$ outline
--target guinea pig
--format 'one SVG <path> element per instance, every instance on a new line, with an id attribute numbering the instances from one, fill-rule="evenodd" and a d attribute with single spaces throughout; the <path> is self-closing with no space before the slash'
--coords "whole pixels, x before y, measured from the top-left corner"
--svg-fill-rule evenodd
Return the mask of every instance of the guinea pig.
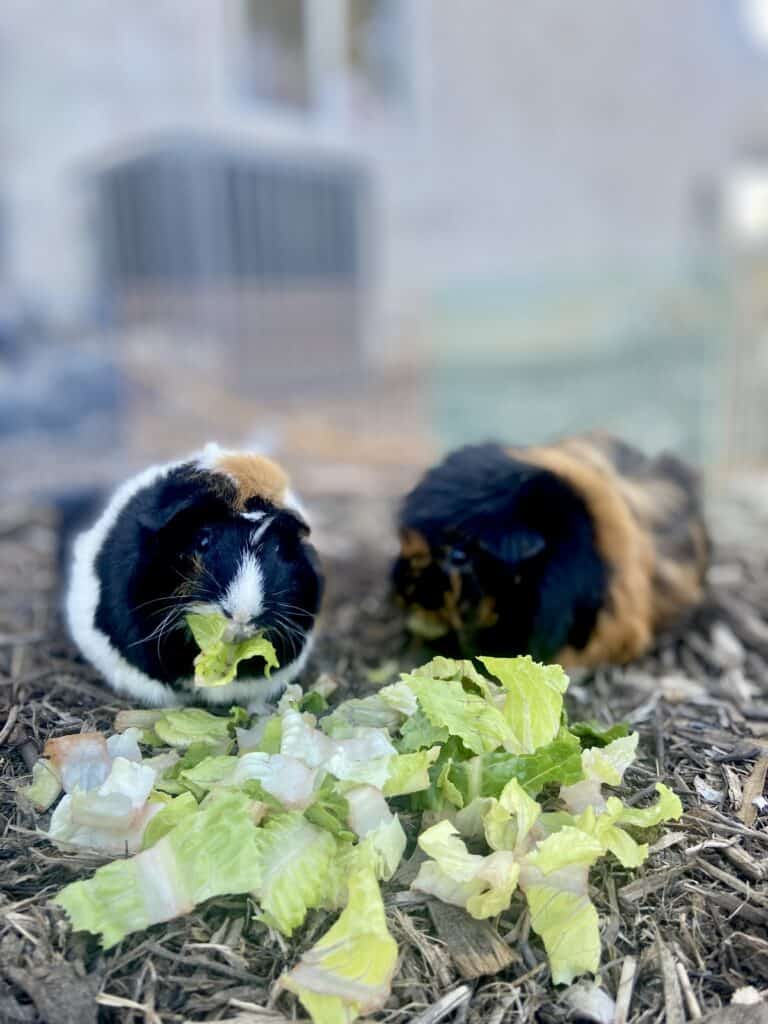
<path id="1" fill-rule="evenodd" d="M 263 455 L 226 451 L 211 443 L 199 454 L 183 461 L 149 468 L 119 487 L 94 525 L 76 538 L 66 597 L 66 617 L 75 643 L 115 690 L 148 704 L 166 706 L 201 700 L 211 703 L 263 703 L 299 675 L 308 658 L 323 590 L 323 578 L 314 548 L 308 543 L 309 525 L 281 467 Z M 188 612 L 221 614 L 231 621 L 228 639 L 241 640 L 261 630 L 274 645 L 280 666 L 267 679 L 261 657 L 240 663 L 237 678 L 227 686 L 193 689 L 193 661 L 198 651 L 184 618 Z"/>
<path id="2" fill-rule="evenodd" d="M 573 667 L 627 662 L 647 652 L 656 634 L 701 600 L 710 552 L 696 473 L 684 463 L 667 453 L 650 459 L 631 446 L 605 435 L 568 439 L 543 447 L 509 448 L 493 442 L 454 451 L 428 473 L 404 499 L 399 515 L 400 553 L 393 570 L 394 589 L 414 631 L 434 640 L 447 654 L 527 655 Z"/>

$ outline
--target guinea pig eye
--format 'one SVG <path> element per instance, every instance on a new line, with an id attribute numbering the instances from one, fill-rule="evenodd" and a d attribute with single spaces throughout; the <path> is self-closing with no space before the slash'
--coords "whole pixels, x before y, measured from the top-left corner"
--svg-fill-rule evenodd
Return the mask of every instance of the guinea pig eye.
<path id="1" fill-rule="evenodd" d="M 452 567 L 459 568 L 465 566 L 468 561 L 468 555 L 462 548 L 452 548 L 448 555 L 448 561 Z"/>
<path id="2" fill-rule="evenodd" d="M 204 551 L 210 546 L 211 540 L 211 532 L 208 528 L 204 528 L 198 535 L 195 541 L 195 551 L 200 552 Z"/>

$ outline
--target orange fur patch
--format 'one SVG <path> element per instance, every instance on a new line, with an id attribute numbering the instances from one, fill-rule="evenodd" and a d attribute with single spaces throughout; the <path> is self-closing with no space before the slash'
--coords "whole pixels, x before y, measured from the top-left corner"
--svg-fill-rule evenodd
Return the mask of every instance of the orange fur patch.
<path id="1" fill-rule="evenodd" d="M 401 556 L 410 562 L 413 570 L 422 570 L 431 562 L 431 554 L 429 546 L 422 534 L 412 528 L 405 528 L 400 533 Z"/>
<path id="2" fill-rule="evenodd" d="M 478 629 L 484 629 L 489 628 L 497 624 L 499 618 L 496 609 L 496 599 L 489 595 L 485 595 L 481 600 L 477 609 L 476 625 Z"/>
<path id="3" fill-rule="evenodd" d="M 290 478 L 277 463 L 262 455 L 244 453 L 222 455 L 218 460 L 216 469 L 233 480 L 237 489 L 236 508 L 243 509 L 251 498 L 260 498 L 276 505 L 283 505 Z"/>
<path id="4" fill-rule="evenodd" d="M 597 548 L 610 573 L 608 602 L 599 613 L 591 638 L 584 649 L 566 647 L 557 654 L 554 660 L 566 666 L 589 666 L 610 662 L 624 663 L 642 655 L 650 645 L 653 633 L 653 599 L 651 581 L 654 568 L 654 547 L 650 535 L 638 522 L 621 492 L 618 475 L 603 454 L 584 440 L 566 441 L 558 446 L 509 450 L 514 457 L 552 472 L 568 483 L 584 502 L 594 524 Z"/>
<path id="5" fill-rule="evenodd" d="M 607 661 L 624 662 L 642 654 L 650 645 L 654 631 L 667 626 L 702 599 L 710 549 L 707 532 L 699 513 L 695 475 L 669 458 L 648 459 L 635 452 L 627 473 L 618 473 L 613 460 L 627 454 L 629 448 L 607 436 L 568 439 L 550 447 L 515 451 L 518 458 L 552 471 L 568 482 L 584 501 L 594 522 L 598 549 L 611 573 L 607 606 L 599 614 L 591 640 L 584 650 L 564 649 L 556 659 L 567 665 L 592 665 Z"/>

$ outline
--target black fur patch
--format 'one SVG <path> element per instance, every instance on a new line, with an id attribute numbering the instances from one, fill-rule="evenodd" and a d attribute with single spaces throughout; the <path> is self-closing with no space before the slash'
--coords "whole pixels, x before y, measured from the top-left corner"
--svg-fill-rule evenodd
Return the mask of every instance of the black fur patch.
<path id="1" fill-rule="evenodd" d="M 528 653 L 539 659 L 548 659 L 566 645 L 582 649 L 588 642 L 607 591 L 607 571 L 596 549 L 594 527 L 583 501 L 555 474 L 514 458 L 499 444 L 490 443 L 463 448 L 450 454 L 441 464 L 429 471 L 403 502 L 398 526 L 419 531 L 429 544 L 432 560 L 422 573 L 408 559 L 400 558 L 393 569 L 394 587 L 405 605 L 440 610 L 444 605 L 452 573 L 460 573 L 461 587 L 457 605 L 461 626 L 446 646 L 467 654 L 483 653 L 505 655 Z M 483 629 L 475 619 L 482 597 L 493 598 L 497 622 Z"/>
<path id="2" fill-rule="evenodd" d="M 281 666 L 291 663 L 300 653 L 320 605 L 324 583 L 314 549 L 304 541 L 307 526 L 292 513 L 256 499 L 248 503 L 248 511 L 267 511 L 272 520 L 254 549 L 250 543 L 257 525 L 233 511 L 229 484 L 218 475 L 203 472 L 191 464 L 176 468 L 129 500 L 108 535 L 96 560 L 96 571 L 102 586 L 94 623 L 130 663 L 150 677 L 171 685 L 192 675 L 197 648 L 183 620 L 184 606 L 193 601 L 211 602 L 223 598 L 247 550 L 258 559 L 264 582 L 264 609 L 257 622 L 275 646 Z M 259 675 L 260 659 L 241 663 L 239 675 Z"/>

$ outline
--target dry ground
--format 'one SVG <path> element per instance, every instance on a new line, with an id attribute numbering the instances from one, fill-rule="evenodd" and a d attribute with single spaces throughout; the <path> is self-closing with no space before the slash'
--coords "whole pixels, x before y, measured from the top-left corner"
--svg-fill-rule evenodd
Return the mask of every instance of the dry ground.
<path id="1" fill-rule="evenodd" d="M 612 864 L 592 877 L 603 927 L 603 986 L 614 998 L 619 990 L 619 1021 L 677 1021 L 715 1012 L 717 1020 L 764 1020 L 765 1007 L 723 1009 L 742 986 L 768 987 L 768 816 L 761 804 L 768 753 L 768 549 L 752 542 L 718 547 L 709 605 L 638 665 L 574 680 L 568 701 L 572 717 L 628 721 L 641 732 L 641 757 L 627 777 L 627 788 L 642 795 L 659 778 L 678 791 L 687 809 L 683 821 L 656 839 L 649 862 L 633 875 Z M 41 824 L 15 793 L 49 736 L 92 728 L 110 729 L 115 711 L 123 705 L 75 655 L 63 636 L 55 611 L 52 524 L 43 510 L 7 509 L 0 521 L 0 1022 L 71 1024 L 229 1020 L 249 1024 L 301 1017 L 300 1008 L 287 995 L 270 1004 L 270 984 L 328 924 L 318 912 L 292 942 L 285 941 L 255 921 L 246 898 L 216 899 L 192 916 L 132 936 L 105 955 L 87 935 L 71 935 L 62 914 L 46 902 L 63 884 L 93 869 L 95 858 L 59 854 L 36 830 Z M 407 892 L 408 864 L 386 891 L 390 922 L 402 953 L 391 999 L 379 1019 L 393 1023 L 556 1021 L 574 1019 L 573 1005 L 551 986 L 543 956 L 517 903 L 491 928 L 448 919 L 425 900 Z M 371 687 L 369 672 L 388 662 L 392 671 L 422 656 L 407 644 L 385 589 L 390 507 L 381 501 L 337 498 L 321 502 L 330 585 L 322 640 L 309 673 L 328 672 L 338 680 L 342 697 Z M 476 975 L 494 961 L 505 965 L 496 975 Z"/>

